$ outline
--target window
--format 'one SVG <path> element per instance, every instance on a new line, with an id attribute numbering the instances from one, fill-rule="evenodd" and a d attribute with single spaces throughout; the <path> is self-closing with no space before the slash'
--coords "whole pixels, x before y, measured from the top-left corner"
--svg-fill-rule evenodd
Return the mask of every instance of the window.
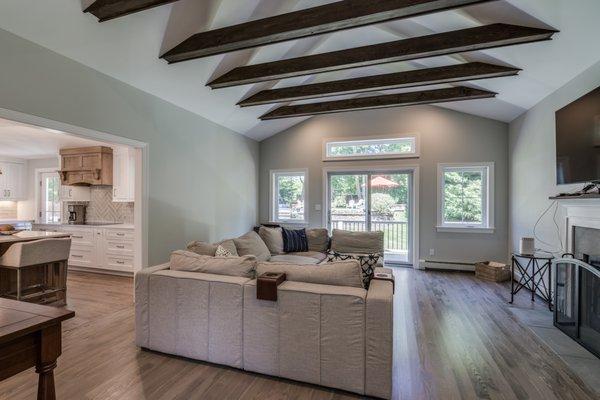
<path id="1" fill-rule="evenodd" d="M 324 147 L 324 160 L 372 159 L 381 158 L 393 158 L 414 157 L 418 157 L 418 139 L 416 135 L 408 136 L 397 136 L 393 137 L 374 139 L 330 140 L 325 140 Z"/>
<path id="2" fill-rule="evenodd" d="M 476 163 L 474 164 L 439 164 L 438 169 L 438 184 L 439 188 L 438 203 L 438 232 L 468 231 L 492 233 L 494 229 L 493 200 L 494 176 L 494 163 Z"/>
<path id="3" fill-rule="evenodd" d="M 61 202 L 59 195 L 60 185 L 60 179 L 58 173 L 54 172 L 42 172 L 40 175 L 40 198 L 41 204 L 39 216 L 40 218 L 40 223 L 60 223 L 62 211 Z"/>
<path id="4" fill-rule="evenodd" d="M 271 201 L 271 214 L 272 222 L 293 223 L 307 223 L 307 209 L 305 203 L 307 196 L 307 170 L 303 170 L 271 171 L 271 186 L 272 190 Z"/>

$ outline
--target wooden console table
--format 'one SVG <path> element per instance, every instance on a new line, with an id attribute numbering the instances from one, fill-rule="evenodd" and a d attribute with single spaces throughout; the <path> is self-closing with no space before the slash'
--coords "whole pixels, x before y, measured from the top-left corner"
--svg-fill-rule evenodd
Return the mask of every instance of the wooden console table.
<path id="1" fill-rule="evenodd" d="M 61 327 L 62 321 L 72 318 L 76 313 L 68 310 L 5 299 L 0 299 L 0 381 L 4 380 L 34 366 L 39 375 L 38 392 L 37 400 L 55 400 L 54 377 L 53 371 L 62 350 L 61 341 L 62 332 Z"/>

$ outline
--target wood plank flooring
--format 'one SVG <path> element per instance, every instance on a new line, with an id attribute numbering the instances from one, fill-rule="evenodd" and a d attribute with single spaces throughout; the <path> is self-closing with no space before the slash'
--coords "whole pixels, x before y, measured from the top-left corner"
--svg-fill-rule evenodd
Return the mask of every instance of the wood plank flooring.
<path id="1" fill-rule="evenodd" d="M 396 272 L 394 374 L 394 399 L 565 399 L 582 400 L 599 398 L 567 366 L 512 314 L 512 307 L 507 304 L 508 290 L 503 285 L 479 282 L 472 274 L 416 271 L 399 268 Z M 290 399 L 354 399 L 362 397 L 337 391 L 140 350 L 134 346 L 133 288 L 132 279 L 71 272 L 69 279 L 68 304 L 78 315 L 64 324 L 64 348 L 56 372 L 57 399 L 63 399 Z M 0 399 L 22 400 L 35 398 L 37 381 L 34 371 L 28 371 L 0 383 Z M 531 305 L 526 295 L 518 296 L 516 308 L 544 307 L 542 303 Z"/>

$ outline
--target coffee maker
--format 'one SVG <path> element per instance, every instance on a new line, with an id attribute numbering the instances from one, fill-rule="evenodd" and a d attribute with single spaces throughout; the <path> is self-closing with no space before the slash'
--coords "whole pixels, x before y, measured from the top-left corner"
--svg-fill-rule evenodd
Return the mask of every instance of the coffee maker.
<path id="1" fill-rule="evenodd" d="M 85 224 L 86 205 L 68 205 L 69 218 L 68 220 L 68 224 L 81 225 Z"/>

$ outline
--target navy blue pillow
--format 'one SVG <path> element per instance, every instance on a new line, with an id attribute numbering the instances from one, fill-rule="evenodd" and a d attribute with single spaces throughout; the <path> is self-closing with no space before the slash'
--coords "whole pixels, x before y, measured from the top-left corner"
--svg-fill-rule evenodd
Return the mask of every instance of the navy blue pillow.
<path id="1" fill-rule="evenodd" d="M 308 242 L 305 229 L 293 230 L 289 230 L 282 227 L 282 232 L 284 248 L 284 253 L 297 252 L 308 252 Z"/>

